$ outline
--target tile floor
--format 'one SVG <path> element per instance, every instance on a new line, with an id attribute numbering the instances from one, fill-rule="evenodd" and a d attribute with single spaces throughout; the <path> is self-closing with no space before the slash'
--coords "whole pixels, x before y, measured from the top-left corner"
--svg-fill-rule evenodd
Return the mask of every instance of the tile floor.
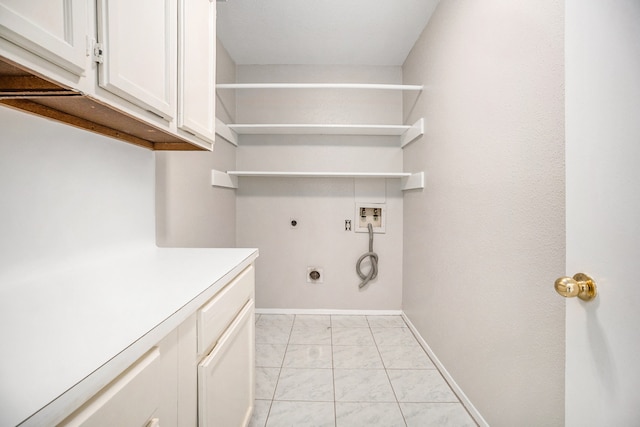
<path id="1" fill-rule="evenodd" d="M 290 315 L 256 314 L 256 398 L 254 412 L 250 427 L 310 426 L 365 427 L 379 426 L 463 427 L 476 425 L 419 344 L 400 316 Z"/>

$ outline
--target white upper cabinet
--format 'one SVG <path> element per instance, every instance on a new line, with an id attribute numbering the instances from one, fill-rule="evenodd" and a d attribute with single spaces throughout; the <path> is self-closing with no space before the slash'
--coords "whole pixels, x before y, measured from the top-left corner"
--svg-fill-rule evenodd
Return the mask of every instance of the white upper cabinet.
<path id="1" fill-rule="evenodd" d="M 177 57 L 177 0 L 98 0 L 97 6 L 98 40 L 98 48 L 102 53 L 99 65 L 99 86 L 169 121 L 175 118 L 176 107 Z"/>
<path id="2" fill-rule="evenodd" d="M 211 0 L 178 0 L 178 79 L 178 128 L 195 135 L 207 141 L 213 142 L 215 138 L 215 88 L 216 50 L 216 2 Z"/>
<path id="3" fill-rule="evenodd" d="M 83 75 L 87 66 L 86 42 L 88 31 L 87 0 L 0 0 L 0 36 L 78 76 Z"/>
<path id="4" fill-rule="evenodd" d="M 211 0 L 0 0 L 0 104 L 19 109 L 141 146 L 157 150 L 213 150 L 215 134 L 216 2 Z"/>

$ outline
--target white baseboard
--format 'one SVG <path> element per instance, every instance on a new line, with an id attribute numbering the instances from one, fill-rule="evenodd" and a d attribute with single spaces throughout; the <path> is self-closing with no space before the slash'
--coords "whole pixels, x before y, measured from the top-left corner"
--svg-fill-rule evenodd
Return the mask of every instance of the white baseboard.
<path id="1" fill-rule="evenodd" d="M 401 315 L 403 314 L 402 310 L 353 310 L 319 309 L 277 309 L 255 308 L 255 314 L 289 314 L 322 315 Z"/>
<path id="2" fill-rule="evenodd" d="M 408 326 L 416 337 L 420 344 L 433 362 L 462 404 L 480 427 L 488 427 L 490 426 L 471 402 L 446 369 L 409 319 L 403 311 L 402 316 Z"/>

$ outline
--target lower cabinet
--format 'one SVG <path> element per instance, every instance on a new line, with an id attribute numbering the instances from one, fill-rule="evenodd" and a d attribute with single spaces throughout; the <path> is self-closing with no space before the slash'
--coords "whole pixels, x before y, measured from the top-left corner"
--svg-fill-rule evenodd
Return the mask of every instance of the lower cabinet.
<path id="1" fill-rule="evenodd" d="M 250 421 L 254 398 L 255 345 L 254 296 L 254 268 L 250 265 L 208 302 L 202 306 L 195 317 L 197 333 L 196 357 L 197 365 L 197 402 L 199 427 L 209 427 L 246 426 Z"/>
<path id="2" fill-rule="evenodd" d="M 255 364 L 254 268 L 251 264 L 185 320 L 182 324 L 149 350 L 128 368 L 59 424 L 60 426 L 105 427 L 119 426 L 152 427 L 239 427 L 248 425 L 253 408 Z"/>
<path id="3" fill-rule="evenodd" d="M 254 397 L 254 305 L 252 300 L 244 308 L 235 320 L 229 327 L 211 352 L 198 366 L 198 418 L 200 427 L 227 426 L 247 426 L 250 420 Z"/>

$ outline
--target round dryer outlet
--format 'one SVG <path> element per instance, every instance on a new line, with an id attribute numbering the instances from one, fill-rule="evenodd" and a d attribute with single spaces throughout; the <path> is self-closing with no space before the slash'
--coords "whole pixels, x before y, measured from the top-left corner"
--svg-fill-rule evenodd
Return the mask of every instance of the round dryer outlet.
<path id="1" fill-rule="evenodd" d="M 314 267 L 308 267 L 307 270 L 307 283 L 323 283 L 323 270 L 322 268 Z"/>

